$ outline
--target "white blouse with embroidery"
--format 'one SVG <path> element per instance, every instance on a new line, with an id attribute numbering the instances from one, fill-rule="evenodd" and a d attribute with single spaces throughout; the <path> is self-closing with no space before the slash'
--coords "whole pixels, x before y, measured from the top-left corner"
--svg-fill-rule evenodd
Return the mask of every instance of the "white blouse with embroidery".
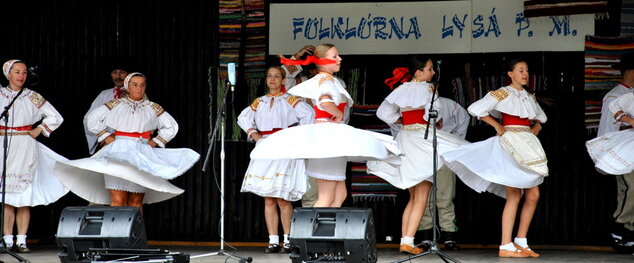
<path id="1" fill-rule="evenodd" d="M 406 82 L 401 85 L 390 93 L 381 104 L 377 110 L 377 117 L 388 124 L 392 124 L 398 120 L 401 116 L 401 112 L 419 109 L 425 109 L 424 119 L 428 121 L 428 115 L 432 97 L 432 85 L 426 82 Z M 440 104 L 435 102 L 434 107 L 438 111 L 440 108 Z"/>
<path id="2" fill-rule="evenodd" d="M 146 99 L 138 101 L 132 100 L 128 97 L 110 101 L 89 113 L 87 117 L 87 124 L 89 131 L 98 135 L 98 141 L 102 141 L 111 134 L 106 128 L 111 128 L 117 131 L 132 133 L 141 133 L 158 129 L 158 135 L 151 139 L 161 147 L 165 147 L 165 144 L 175 137 L 178 131 L 178 125 L 174 118 L 159 105 Z"/>
<path id="3" fill-rule="evenodd" d="M 541 107 L 539 105 L 534 97 L 525 90 L 517 90 L 510 86 L 506 86 L 494 91 L 488 93 L 481 99 L 471 104 L 468 108 L 469 113 L 477 117 L 484 117 L 491 114 L 493 117 L 500 118 L 502 113 L 517 116 L 521 118 L 527 118 L 531 120 L 538 120 L 545 124 L 547 118 Z"/>
<path id="4" fill-rule="evenodd" d="M 241 112 L 237 120 L 238 124 L 245 132 L 249 133 L 254 130 L 261 131 L 270 131 L 277 128 L 281 129 L 296 125 L 303 125 L 312 123 L 314 116 L 314 110 L 308 104 L 303 102 L 297 98 L 281 92 L 274 95 L 268 94 L 255 99 L 252 104 Z"/>
<path id="5" fill-rule="evenodd" d="M 609 104 L 609 108 L 613 119 L 616 123 L 616 120 L 620 119 L 622 115 L 634 116 L 634 92 L 629 92 L 620 96 L 613 101 Z M 629 126 L 629 123 L 619 122 L 621 124 Z"/>
<path id="6" fill-rule="evenodd" d="M 40 120 L 41 120 L 42 134 L 48 137 L 52 131 L 58 128 L 63 121 L 63 119 L 59 112 L 38 93 L 27 88 L 23 88 L 24 90 L 16 100 L 9 110 L 9 117 L 7 126 L 12 127 L 18 127 L 31 125 Z M 10 90 L 8 87 L 0 88 L 0 105 L 4 111 L 4 109 L 18 93 L 19 91 Z M 0 125 L 4 125 L 3 121 Z"/>

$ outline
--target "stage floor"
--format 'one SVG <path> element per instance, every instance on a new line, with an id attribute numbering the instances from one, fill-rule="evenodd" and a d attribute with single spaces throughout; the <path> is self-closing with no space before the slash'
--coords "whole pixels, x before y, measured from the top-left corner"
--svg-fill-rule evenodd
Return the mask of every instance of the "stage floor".
<path id="1" fill-rule="evenodd" d="M 625 262 L 629 263 L 634 262 L 634 256 L 629 254 L 620 254 L 610 251 L 548 250 L 538 250 L 542 257 L 534 259 L 530 258 L 526 259 L 505 259 L 497 257 L 497 250 L 491 249 L 462 249 L 464 250 L 453 252 L 447 252 L 448 255 L 462 262 L 497 262 L 520 263 L 527 262 L 531 263 L 542 262 Z M 253 258 L 252 262 L 263 263 L 268 263 L 291 262 L 287 254 L 265 254 L 262 247 L 240 247 L 237 251 L 231 252 L 240 256 Z M 33 263 L 59 263 L 60 261 L 57 255 L 57 248 L 52 246 L 31 246 L 32 252 L 27 254 L 18 254 Z M 155 248 L 167 249 L 173 252 L 181 252 L 189 254 L 193 257 L 210 253 L 217 251 L 219 247 L 189 247 L 181 246 L 175 247 L 155 246 Z M 395 248 L 378 248 L 379 258 L 378 262 L 390 262 L 402 259 L 407 255 L 398 253 Z M 236 260 L 228 259 L 224 256 L 213 255 L 190 259 L 190 263 L 237 262 Z M 437 255 L 431 254 L 415 259 L 410 262 L 443 262 Z M 5 254 L 0 254 L 0 260 L 6 263 L 19 262 L 9 255 Z"/>

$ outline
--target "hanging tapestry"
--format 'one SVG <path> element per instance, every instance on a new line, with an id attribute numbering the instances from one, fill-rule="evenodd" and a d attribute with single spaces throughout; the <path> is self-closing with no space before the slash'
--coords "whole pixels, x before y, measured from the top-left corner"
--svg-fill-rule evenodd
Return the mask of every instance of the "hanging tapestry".
<path id="1" fill-rule="evenodd" d="M 573 15 L 578 14 L 597 14 L 601 16 L 608 13 L 608 1 L 584 0 L 526 0 L 524 3 L 524 16 L 528 18 L 530 17 L 551 16 Z"/>
<path id="2" fill-rule="evenodd" d="M 585 83 L 584 91 L 585 97 L 585 125 L 588 131 L 597 131 L 600 118 L 603 96 L 620 82 L 621 78 L 621 74 L 619 70 L 612 67 L 619 62 L 620 56 L 625 53 L 634 51 L 634 36 L 611 38 L 604 37 L 586 36 L 585 45 L 585 71 L 584 69 Z"/>
<path id="3" fill-rule="evenodd" d="M 264 77 L 265 65 L 266 35 L 266 29 L 265 4 L 264 0 L 220 0 L 219 5 L 219 61 L 220 65 L 223 69 L 220 75 L 222 79 L 227 79 L 227 73 L 226 68 L 228 63 L 234 62 L 238 67 L 242 66 L 245 68 L 241 71 L 245 75 L 240 78 L 251 79 Z"/>

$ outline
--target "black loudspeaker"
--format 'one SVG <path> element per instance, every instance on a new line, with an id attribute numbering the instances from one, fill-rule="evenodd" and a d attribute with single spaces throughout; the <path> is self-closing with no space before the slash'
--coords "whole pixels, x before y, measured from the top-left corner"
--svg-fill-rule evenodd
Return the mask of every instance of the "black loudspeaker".
<path id="1" fill-rule="evenodd" d="M 58 254 L 62 263 L 86 262 L 90 262 L 90 248 L 132 248 L 136 249 L 147 248 L 147 240 L 144 223 L 140 210 L 136 207 L 84 206 L 86 207 L 68 207 L 63 210 L 61 214 L 56 235 L 58 248 Z"/>
<path id="2" fill-rule="evenodd" d="M 372 263 L 377 262 L 375 227 L 371 209 L 363 208 L 296 208 L 293 214 L 290 235 L 291 252 L 290 257 L 293 263 L 306 262 L 368 262 Z"/>

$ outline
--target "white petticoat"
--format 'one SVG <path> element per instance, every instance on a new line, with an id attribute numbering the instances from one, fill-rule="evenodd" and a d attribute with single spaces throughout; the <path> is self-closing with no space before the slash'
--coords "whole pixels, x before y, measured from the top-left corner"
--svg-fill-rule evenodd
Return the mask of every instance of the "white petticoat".
<path id="1" fill-rule="evenodd" d="M 354 128 L 346 124 L 326 123 L 314 123 L 316 124 L 303 125 L 284 129 L 271 135 L 261 143 L 257 145 L 251 153 L 251 159 L 314 159 L 344 157 L 349 161 L 383 160 L 395 164 L 400 164 L 400 158 L 401 152 L 391 136 Z"/>
<path id="2" fill-rule="evenodd" d="M 147 188 L 143 203 L 154 203 L 166 200 L 181 194 L 184 190 L 173 185 L 164 178 L 171 179 L 183 174 L 197 161 L 200 155 L 192 150 L 187 148 L 173 149 L 153 148 L 146 144 L 135 140 L 125 139 L 118 139 L 103 148 L 92 157 L 69 161 L 57 162 L 55 166 L 55 173 L 62 183 L 74 193 L 84 199 L 94 203 L 107 204 L 111 202 L 109 192 L 105 187 L 104 174 L 119 178 Z"/>
<path id="3" fill-rule="evenodd" d="M 307 169 L 306 174 L 311 177 L 324 180 L 333 181 L 346 181 L 346 169 L 347 157 L 335 157 L 333 158 L 309 159 L 307 163 Z"/>
<path id="4" fill-rule="evenodd" d="M 396 187 L 403 189 L 409 188 L 423 181 L 432 181 L 433 167 L 432 131 L 430 128 L 427 140 L 424 137 L 426 125 L 417 124 L 407 125 L 397 134 L 396 140 L 404 153 L 402 157 L 400 166 L 395 166 L 382 161 L 367 161 L 368 173 L 377 175 Z M 452 134 L 437 129 L 437 150 L 438 156 L 445 152 L 456 148 L 461 145 L 469 144 L 469 142 Z M 438 158 L 437 169 L 439 169 L 445 164 Z"/>
<path id="5" fill-rule="evenodd" d="M 505 198 L 506 194 L 504 186 L 508 186 L 523 189 L 527 189 L 540 185 L 545 177 L 531 170 L 521 167 L 513 157 L 502 148 L 500 141 L 500 136 L 494 136 L 486 140 L 461 146 L 454 150 L 442 154 L 441 158 L 445 163 L 465 184 L 479 193 L 486 191 L 493 193 L 501 197 Z"/>
<path id="6" fill-rule="evenodd" d="M 37 156 L 38 156 L 33 178 L 29 186 L 20 193 L 15 193 L 7 192 L 5 203 L 15 207 L 23 207 L 27 206 L 31 207 L 39 205 L 47 205 L 56 201 L 63 196 L 68 193 L 69 190 L 60 182 L 53 172 L 53 167 L 56 161 L 64 161 L 69 160 L 64 157 L 56 153 L 38 141 L 36 146 L 38 150 Z"/>
<path id="7" fill-rule="evenodd" d="M 242 183 L 241 192 L 250 192 L 263 197 L 281 198 L 285 200 L 293 202 L 301 199 L 308 189 L 308 184 L 306 174 L 306 160 L 300 159 L 285 159 L 283 160 L 251 160 Z M 259 144 L 268 139 L 261 139 L 256 143 Z"/>
<path id="8" fill-rule="evenodd" d="M 634 156 L 633 152 L 634 148 L 634 129 L 627 129 L 627 130 L 611 132 L 586 142 L 587 151 L 594 162 L 597 170 L 602 173 L 616 175 L 621 175 L 629 173 L 634 170 Z"/>

